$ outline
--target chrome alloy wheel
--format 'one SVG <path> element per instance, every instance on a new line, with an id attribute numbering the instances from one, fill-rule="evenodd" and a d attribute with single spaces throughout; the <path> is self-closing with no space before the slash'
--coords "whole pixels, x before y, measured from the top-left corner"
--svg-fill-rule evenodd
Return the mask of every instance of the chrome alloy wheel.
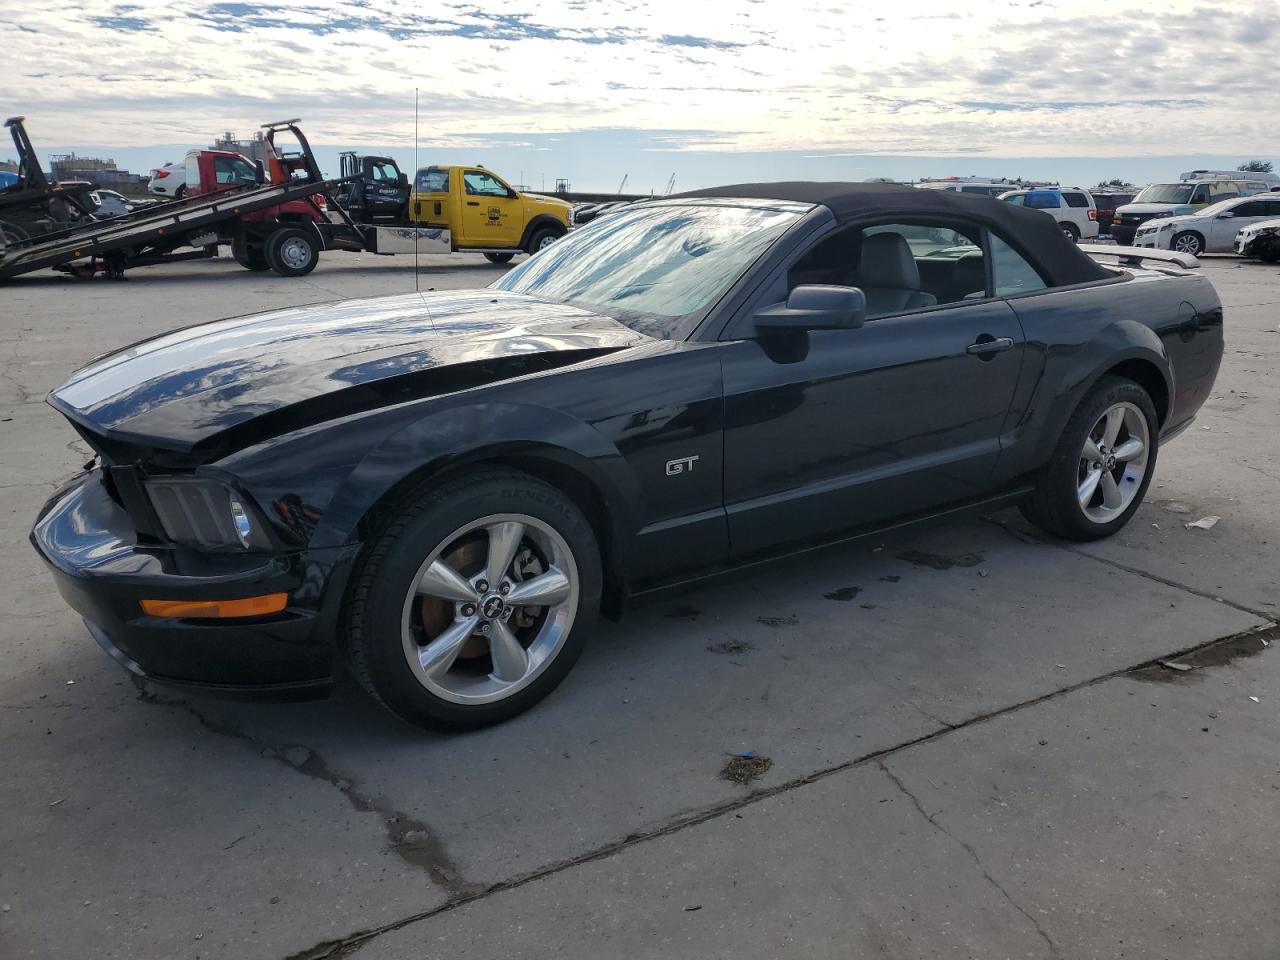
<path id="1" fill-rule="evenodd" d="M 545 522 L 521 513 L 484 516 L 457 529 L 432 551 L 416 573 L 404 602 L 402 617 L 402 643 L 405 656 L 418 681 L 433 694 L 456 704 L 482 704 L 502 700 L 530 684 L 554 659 L 568 639 L 578 605 L 580 585 L 577 564 L 564 538 Z"/>
<path id="2" fill-rule="evenodd" d="M 278 253 L 279 258 L 288 268 L 296 270 L 305 268 L 311 261 L 313 254 L 310 244 L 301 238 L 291 237 L 282 244 Z"/>
<path id="3" fill-rule="evenodd" d="M 1177 252 L 1196 255 L 1201 254 L 1201 243 L 1199 239 L 1196 235 L 1189 233 L 1183 233 L 1174 238 L 1173 245 L 1173 249 Z"/>
<path id="4" fill-rule="evenodd" d="M 1097 421 L 1086 438 L 1079 460 L 1077 475 L 1077 495 L 1080 508 L 1089 520 L 1101 524 L 1112 521 L 1129 507 L 1142 487 L 1150 454 L 1150 439 L 1148 423 L 1142 411 L 1132 403 L 1120 402 L 1108 408 Z"/>

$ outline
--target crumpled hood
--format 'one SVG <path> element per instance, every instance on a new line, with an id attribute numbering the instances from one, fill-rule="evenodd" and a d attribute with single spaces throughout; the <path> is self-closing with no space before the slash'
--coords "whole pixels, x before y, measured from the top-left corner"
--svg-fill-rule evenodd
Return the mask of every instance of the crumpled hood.
<path id="1" fill-rule="evenodd" d="M 579 308 L 493 290 L 471 290 L 374 298 L 292 308 L 198 325 L 142 342 L 89 363 L 49 396 L 49 403 L 91 433 L 181 452 L 259 417 L 349 391 L 367 407 L 387 403 L 386 394 L 394 385 L 397 399 L 446 392 L 554 366 L 558 358 L 569 363 L 650 340 L 610 318 Z"/>

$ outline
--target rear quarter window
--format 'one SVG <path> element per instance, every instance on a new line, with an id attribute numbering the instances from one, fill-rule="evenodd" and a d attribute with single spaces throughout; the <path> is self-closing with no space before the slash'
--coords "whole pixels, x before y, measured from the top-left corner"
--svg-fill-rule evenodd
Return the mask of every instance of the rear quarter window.
<path id="1" fill-rule="evenodd" d="M 1088 196 L 1082 193 L 1064 192 L 1063 196 L 1067 206 L 1075 208 L 1086 208 L 1090 206 Z"/>

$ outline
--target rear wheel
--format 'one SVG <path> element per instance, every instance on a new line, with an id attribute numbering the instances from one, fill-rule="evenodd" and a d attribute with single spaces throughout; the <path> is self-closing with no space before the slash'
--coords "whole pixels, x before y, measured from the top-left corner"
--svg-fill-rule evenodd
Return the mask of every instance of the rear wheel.
<path id="1" fill-rule="evenodd" d="M 529 241 L 527 248 L 528 253 L 535 254 L 549 246 L 562 236 L 562 232 L 556 230 L 548 227 L 549 228 L 542 228 L 534 232 Z"/>
<path id="2" fill-rule="evenodd" d="M 231 253 L 236 262 L 246 269 L 257 272 L 265 271 L 271 269 L 261 244 L 250 242 L 243 233 L 237 233 L 231 244 Z"/>
<path id="3" fill-rule="evenodd" d="M 1172 249 L 1178 252 L 1193 255 L 1200 255 L 1204 249 L 1204 239 L 1199 233 L 1188 231 L 1174 235 L 1172 242 Z"/>
<path id="4" fill-rule="evenodd" d="M 1156 464 L 1158 440 L 1158 419 L 1150 396 L 1141 386 L 1127 379 L 1105 376 L 1086 395 L 1065 428 L 1052 457 L 1040 473 L 1033 496 L 1022 505 L 1022 514 L 1043 530 L 1066 539 L 1085 541 L 1108 537 L 1123 527 L 1141 504 Z"/>
<path id="5" fill-rule="evenodd" d="M 499 264 L 505 264 L 510 262 L 513 257 L 513 253 L 484 253 L 485 258 L 492 263 Z"/>
<path id="6" fill-rule="evenodd" d="M 186 185 L 184 184 L 177 188 L 174 194 L 174 199 L 180 200 L 185 197 L 186 189 Z"/>
<path id="7" fill-rule="evenodd" d="M 473 727 L 498 722 L 524 711 L 549 694 L 564 678 L 582 650 L 599 608 L 602 579 L 599 551 L 591 526 L 569 497 L 533 477 L 513 471 L 486 470 L 471 473 L 421 493 L 382 532 L 357 575 L 349 602 L 349 660 L 352 672 L 379 701 L 403 719 L 421 726 Z"/>
<path id="8" fill-rule="evenodd" d="M 1078 243 L 1080 239 L 1080 230 L 1076 225 L 1070 222 L 1061 222 L 1059 225 L 1064 236 L 1073 243 Z"/>
<path id="9" fill-rule="evenodd" d="M 28 239 L 28 233 L 16 224 L 0 221 L 0 236 L 3 240 L 5 245 L 16 244 Z"/>
<path id="10" fill-rule="evenodd" d="M 319 250 L 315 235 L 311 232 L 297 227 L 286 227 L 275 230 L 268 238 L 265 247 L 266 258 L 272 269 L 283 277 L 299 277 L 310 273 L 317 266 Z"/>

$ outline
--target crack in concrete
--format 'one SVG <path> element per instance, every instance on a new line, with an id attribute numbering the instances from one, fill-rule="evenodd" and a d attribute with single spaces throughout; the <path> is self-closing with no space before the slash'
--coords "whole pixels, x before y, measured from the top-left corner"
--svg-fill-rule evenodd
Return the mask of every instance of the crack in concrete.
<path id="1" fill-rule="evenodd" d="M 1080 548 L 1067 544 L 1037 538 L 1033 535 L 992 517 L 986 517 L 987 521 L 1019 541 L 1034 545 L 1053 547 L 1073 554 L 1184 592 L 1200 598 L 1216 602 L 1270 622 L 1274 616 L 1274 612 L 1266 612 L 1246 605 L 1117 561 L 1089 553 Z"/>
<path id="2" fill-rule="evenodd" d="M 606 859 L 633 846 L 664 837 L 714 820 L 760 802 L 870 763 L 879 763 L 882 759 L 941 738 L 960 730 L 1006 716 L 1137 671 L 1157 666 L 1160 661 L 1179 658 L 1223 644 L 1230 644 L 1275 628 L 1277 624 L 1269 622 L 1264 625 L 1164 654 L 1141 663 L 1078 682 L 1022 702 L 977 715 L 961 722 L 770 787 L 760 789 L 702 810 L 676 817 L 665 823 L 647 830 L 639 831 L 580 855 L 562 860 L 494 884 L 441 905 L 371 929 L 356 931 L 340 939 L 324 941 L 286 956 L 285 960 L 343 960 L 354 955 L 366 944 L 380 936 L 435 917 L 499 893 L 519 888 L 584 864 Z"/>
<path id="3" fill-rule="evenodd" d="M 952 833 L 933 816 L 928 813 L 916 795 L 906 787 L 902 780 L 889 769 L 882 759 L 877 759 L 876 764 L 900 792 L 908 798 L 919 815 L 936 830 L 963 849 L 973 861 L 986 881 L 1003 896 L 1010 906 L 1025 918 L 1048 947 L 1051 956 L 1061 958 L 1062 954 L 1056 944 L 1036 918 L 1029 913 L 988 870 L 975 848 L 971 844 Z"/>
<path id="4" fill-rule="evenodd" d="M 407 863 L 425 871 L 436 885 L 444 890 L 450 902 L 476 895 L 482 888 L 465 880 L 439 836 L 426 824 L 398 811 L 382 800 L 362 792 L 354 780 L 334 770 L 314 751 L 303 745 L 280 746 L 268 743 L 246 732 L 201 713 L 186 700 L 172 700 L 145 689 L 139 697 L 144 702 L 181 709 L 193 717 L 205 730 L 251 744 L 264 756 L 304 775 L 321 781 L 339 790 L 357 812 L 378 814 L 383 821 L 389 849 Z"/>

